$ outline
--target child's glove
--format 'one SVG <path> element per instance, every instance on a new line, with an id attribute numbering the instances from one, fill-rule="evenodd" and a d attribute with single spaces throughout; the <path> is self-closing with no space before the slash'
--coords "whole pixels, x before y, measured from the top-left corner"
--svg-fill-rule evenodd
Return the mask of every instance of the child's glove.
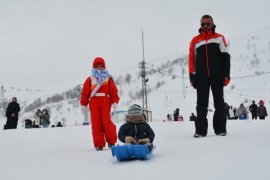
<path id="1" fill-rule="evenodd" d="M 136 141 L 132 136 L 126 136 L 125 139 L 125 143 L 129 144 L 133 144 L 137 142 Z"/>
<path id="2" fill-rule="evenodd" d="M 113 109 L 113 113 L 117 108 L 117 103 L 113 103 L 112 105 Z"/>
<path id="3" fill-rule="evenodd" d="M 81 108 L 82 114 L 86 114 L 86 113 L 88 110 L 86 106 L 81 106 Z"/>
<path id="4" fill-rule="evenodd" d="M 144 139 L 139 139 L 138 142 L 140 144 L 145 144 L 150 143 L 150 139 L 148 138 L 142 138 Z"/>

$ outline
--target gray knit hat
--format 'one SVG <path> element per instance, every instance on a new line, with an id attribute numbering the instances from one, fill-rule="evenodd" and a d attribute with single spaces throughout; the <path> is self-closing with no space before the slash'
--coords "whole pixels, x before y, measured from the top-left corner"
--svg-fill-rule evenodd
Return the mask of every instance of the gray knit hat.
<path id="1" fill-rule="evenodd" d="M 140 106 L 136 104 L 133 104 L 133 105 L 129 107 L 128 112 L 127 119 L 126 117 L 127 121 L 127 122 L 137 124 L 135 123 L 140 123 L 145 122 L 145 116 L 143 112 L 143 108 Z"/>
<path id="2" fill-rule="evenodd" d="M 143 114 L 143 110 L 142 107 L 136 104 L 133 104 L 133 105 L 129 107 L 128 111 L 128 115 L 132 115 Z"/>

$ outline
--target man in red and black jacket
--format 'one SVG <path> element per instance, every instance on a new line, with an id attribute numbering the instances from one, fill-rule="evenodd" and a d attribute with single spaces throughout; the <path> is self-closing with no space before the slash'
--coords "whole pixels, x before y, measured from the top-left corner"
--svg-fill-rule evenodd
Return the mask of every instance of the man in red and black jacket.
<path id="1" fill-rule="evenodd" d="M 226 125 L 226 121 L 225 108 L 223 94 L 223 87 L 228 85 L 230 81 L 230 56 L 228 52 L 226 40 L 225 40 L 224 36 L 215 32 L 216 27 L 213 21 L 213 18 L 209 15 L 203 15 L 200 21 L 201 25 L 199 30 L 200 34 L 194 37 L 190 43 L 189 54 L 189 73 L 191 85 L 197 90 L 197 117 L 195 121 L 195 127 L 196 131 L 194 137 L 198 138 L 206 136 L 207 134 L 208 123 L 206 118 L 209 99 L 209 92 L 211 87 L 214 100 L 214 104 L 215 110 L 213 118 L 213 124 L 214 130 L 216 135 L 223 136 L 227 136 Z"/>

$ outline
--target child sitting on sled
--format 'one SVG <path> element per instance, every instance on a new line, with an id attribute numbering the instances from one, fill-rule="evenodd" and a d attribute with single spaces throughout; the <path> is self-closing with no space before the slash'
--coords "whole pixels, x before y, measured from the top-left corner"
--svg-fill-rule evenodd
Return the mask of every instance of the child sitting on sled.
<path id="1" fill-rule="evenodd" d="M 129 108 L 128 113 L 126 119 L 126 123 L 121 126 L 118 133 L 118 139 L 122 142 L 126 144 L 144 144 L 148 145 L 149 150 L 151 151 L 153 147 L 153 141 L 155 136 L 154 132 L 150 126 L 146 121 L 146 117 L 141 106 L 134 104 Z"/>

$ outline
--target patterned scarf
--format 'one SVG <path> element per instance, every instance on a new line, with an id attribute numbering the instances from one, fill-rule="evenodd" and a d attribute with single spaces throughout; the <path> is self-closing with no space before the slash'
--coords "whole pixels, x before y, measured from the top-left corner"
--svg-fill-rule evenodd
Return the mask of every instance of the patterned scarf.
<path id="1" fill-rule="evenodd" d="M 101 85 L 104 80 L 105 79 L 110 76 L 109 72 L 106 70 L 99 70 L 93 69 L 92 72 L 92 76 L 96 78 L 97 78 L 97 85 L 93 90 L 91 93 L 90 97 L 93 97 L 101 86 Z"/>
<path id="2" fill-rule="evenodd" d="M 97 84 L 100 84 L 101 85 L 105 78 L 109 77 L 110 75 L 108 71 L 106 70 L 99 70 L 93 69 L 92 72 L 92 76 L 96 78 L 97 78 Z"/>

